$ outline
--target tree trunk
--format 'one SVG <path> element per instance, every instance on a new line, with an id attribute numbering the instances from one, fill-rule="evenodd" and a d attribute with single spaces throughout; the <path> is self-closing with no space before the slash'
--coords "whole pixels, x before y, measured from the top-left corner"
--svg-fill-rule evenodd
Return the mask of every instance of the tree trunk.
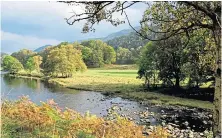
<path id="1" fill-rule="evenodd" d="M 149 80 L 149 79 L 147 75 L 145 73 L 145 87 L 149 88 L 149 83 L 150 85 Z"/>
<path id="2" fill-rule="evenodd" d="M 147 83 L 147 87 L 149 90 L 150 86 L 150 83 L 148 78 Z"/>
<path id="3" fill-rule="evenodd" d="M 175 87 L 178 88 L 180 87 L 180 83 L 179 85 L 180 80 L 179 75 L 176 75 L 175 79 L 176 79 Z"/>
<path id="4" fill-rule="evenodd" d="M 221 28 L 218 26 L 215 31 L 214 34 L 215 39 L 217 47 L 216 59 L 216 63 L 215 78 L 215 84 L 214 101 L 214 111 L 213 118 L 214 124 L 213 129 L 214 137 L 220 137 L 221 135 Z"/>
<path id="5" fill-rule="evenodd" d="M 156 79 L 155 75 L 155 71 L 154 73 L 154 77 L 153 75 L 154 81 L 154 86 L 156 89 L 156 81 L 155 77 Z"/>
<path id="6" fill-rule="evenodd" d="M 198 89 L 199 85 L 199 80 L 196 80 L 196 86 Z"/>

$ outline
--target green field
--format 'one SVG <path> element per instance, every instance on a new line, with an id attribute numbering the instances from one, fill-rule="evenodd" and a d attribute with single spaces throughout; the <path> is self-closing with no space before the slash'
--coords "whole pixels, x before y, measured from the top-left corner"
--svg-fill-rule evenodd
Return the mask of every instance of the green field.
<path id="1" fill-rule="evenodd" d="M 137 74 L 137 70 L 136 69 L 132 69 L 122 70 L 113 68 L 111 69 L 107 69 L 101 68 L 103 69 L 89 69 L 85 72 L 81 73 L 77 73 L 71 78 L 55 78 L 49 79 L 50 84 L 51 83 L 58 84 L 62 86 L 74 89 L 81 90 L 96 91 L 103 92 L 107 94 L 111 94 L 120 96 L 124 98 L 128 98 L 133 99 L 140 101 L 150 102 L 152 103 L 170 105 L 179 105 L 202 108 L 211 109 L 213 108 L 213 104 L 207 101 L 203 101 L 190 99 L 180 98 L 172 96 L 161 94 L 157 92 L 150 92 L 144 91 L 143 87 L 142 86 L 144 81 L 136 78 Z"/>

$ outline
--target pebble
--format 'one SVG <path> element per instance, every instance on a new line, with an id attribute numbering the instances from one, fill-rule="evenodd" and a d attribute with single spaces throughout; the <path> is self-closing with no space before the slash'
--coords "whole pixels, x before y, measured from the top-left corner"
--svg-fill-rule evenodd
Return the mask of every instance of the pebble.
<path id="1" fill-rule="evenodd" d="M 204 120 L 203 123 L 206 124 L 207 124 L 207 121 Z"/>
<path id="2" fill-rule="evenodd" d="M 167 127 L 169 130 L 173 130 L 173 127 L 171 125 L 167 125 Z"/>

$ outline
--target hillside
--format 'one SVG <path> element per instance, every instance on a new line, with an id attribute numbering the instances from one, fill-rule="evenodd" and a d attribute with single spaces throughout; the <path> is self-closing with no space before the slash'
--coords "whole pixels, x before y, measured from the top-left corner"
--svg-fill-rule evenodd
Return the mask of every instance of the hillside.
<path id="1" fill-rule="evenodd" d="M 113 39 L 107 41 L 107 45 L 108 44 L 114 47 L 122 47 L 130 49 L 131 48 L 136 48 L 140 46 L 144 46 L 148 41 L 149 40 L 145 40 L 138 36 L 136 33 L 133 32 L 129 34 L 124 36 L 117 37 Z"/>
<path id="2" fill-rule="evenodd" d="M 123 36 L 128 35 L 134 31 L 135 30 L 129 29 L 125 29 L 118 32 L 114 33 L 113 33 L 104 38 L 100 39 L 104 41 L 105 41 L 105 42 L 113 39 L 119 37 Z M 139 29 L 139 27 L 134 27 L 137 29 Z"/>
<path id="3" fill-rule="evenodd" d="M 41 52 L 42 51 L 47 47 L 52 45 L 47 44 L 49 45 L 45 45 L 38 48 L 33 51 L 35 52 Z"/>
<path id="4" fill-rule="evenodd" d="M 132 33 L 134 31 L 131 29 L 125 29 L 114 33 L 112 33 L 107 36 L 103 38 L 92 38 L 80 40 L 76 40 L 75 43 L 76 41 L 80 43 L 83 41 L 88 40 L 99 40 L 99 39 L 105 42 L 106 42 L 110 41 L 108 42 L 114 41 L 112 40 L 119 42 L 117 43 L 113 43 L 111 44 L 115 44 L 115 45 L 119 43 L 123 44 L 120 42 L 122 38 L 120 40 L 119 38 L 123 36 L 127 36 L 128 36 L 127 38 L 128 40 L 131 36 L 131 35 L 129 36 L 128 35 Z M 43 50 L 47 47 L 51 45 L 44 45 L 46 46 L 42 46 L 34 50 L 34 52 L 39 52 Z M 134 27 L 137 29 L 139 29 L 139 27 Z M 122 37 L 124 38 L 126 37 Z M 117 41 L 116 39 L 117 37 Z M 127 42 L 126 44 L 128 44 Z"/>

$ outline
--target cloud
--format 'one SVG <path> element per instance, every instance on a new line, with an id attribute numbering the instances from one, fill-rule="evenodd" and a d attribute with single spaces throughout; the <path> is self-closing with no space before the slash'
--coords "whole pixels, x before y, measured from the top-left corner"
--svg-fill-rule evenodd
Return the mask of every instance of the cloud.
<path id="1" fill-rule="evenodd" d="M 13 52 L 26 48 L 27 49 L 33 50 L 39 47 L 47 44 L 54 45 L 59 44 L 61 41 L 53 39 L 48 39 L 35 37 L 31 36 L 23 35 L 7 32 L 1 31 L 1 40 L 2 44 L 1 45 L 1 51 L 4 52 L 10 53 Z"/>
<path id="2" fill-rule="evenodd" d="M 30 24 L 35 24 L 47 26 L 48 25 L 54 25 L 60 23 L 65 23 L 64 17 L 65 18 L 66 18 L 72 15 L 73 7 L 68 5 L 64 3 L 60 3 L 53 1 L 52 2 L 46 1 L 29 1 L 24 2 L 14 1 L 3 1 L 1 6 L 2 16 L 3 19 L 8 19 L 19 20 L 24 22 L 28 22 Z M 79 12 L 81 12 L 83 8 L 79 7 L 75 7 L 74 11 Z M 79 25 L 81 24 L 80 22 Z M 73 26 L 76 27 L 78 26 Z"/>
<path id="3" fill-rule="evenodd" d="M 84 22 L 78 22 L 71 26 L 70 26 L 65 22 L 64 18 L 68 17 L 72 15 L 73 9 L 76 13 L 80 13 L 84 8 L 80 6 L 68 6 L 67 4 L 55 2 L 43 1 L 2 1 L 1 4 L 1 24 L 3 37 L 11 38 L 16 36 L 16 39 L 18 38 L 18 40 L 13 39 L 2 40 L 2 49 L 6 52 L 13 52 L 23 48 L 35 49 L 35 48 L 43 45 L 56 43 L 58 40 L 71 41 L 81 40 L 89 38 L 96 38 L 105 37 L 110 34 L 121 30 L 130 28 L 128 23 L 123 24 L 116 27 L 105 21 L 95 25 L 96 31 L 95 33 L 91 32 L 86 34 L 81 33 Z M 138 26 L 145 8 L 139 5 L 137 5 L 126 10 L 130 21 L 133 26 Z M 125 18 L 124 13 L 121 17 L 120 13 L 119 13 L 114 16 L 115 17 L 123 19 Z"/>

